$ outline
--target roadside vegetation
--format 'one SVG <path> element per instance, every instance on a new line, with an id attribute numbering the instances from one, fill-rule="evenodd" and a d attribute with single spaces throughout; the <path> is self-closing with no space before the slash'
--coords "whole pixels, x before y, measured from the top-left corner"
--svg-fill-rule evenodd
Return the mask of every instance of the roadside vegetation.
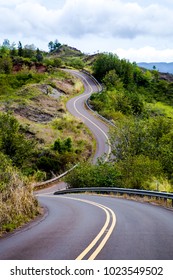
<path id="1" fill-rule="evenodd" d="M 114 54 L 99 54 L 91 56 L 84 55 L 76 49 L 61 44 L 56 40 L 48 43 L 49 52 L 41 51 L 33 45 L 23 45 L 20 41 L 17 46 L 6 39 L 0 47 L 0 184 L 0 233 L 10 231 L 33 218 L 40 213 L 39 205 L 33 195 L 33 185 L 37 182 L 45 181 L 59 175 L 73 165 L 79 163 L 77 168 L 65 178 L 70 187 L 108 187 L 112 186 L 173 191 L 173 108 L 173 83 L 166 80 L 161 80 L 158 71 L 141 70 L 136 64 L 132 64 L 125 60 L 121 60 Z M 93 138 L 82 122 L 72 116 L 67 112 L 65 104 L 68 99 L 74 95 L 82 93 L 84 89 L 81 81 L 63 70 L 64 67 L 90 70 L 104 86 L 103 92 L 93 94 L 90 100 L 90 105 L 100 114 L 114 122 L 115 126 L 110 132 L 110 138 L 112 146 L 112 154 L 109 162 L 104 163 L 104 158 L 99 160 L 97 164 L 93 166 L 88 160 L 91 156 L 94 149 Z"/>
<path id="2" fill-rule="evenodd" d="M 37 200 L 34 198 L 31 183 L 19 170 L 19 169 L 15 167 L 9 157 L 0 152 L 0 159 L 1 163 L 0 168 L 0 235 L 5 232 L 9 232 L 13 230 L 17 227 L 29 221 L 38 215 L 40 211 Z"/>
<path id="3" fill-rule="evenodd" d="M 33 185 L 37 182 L 41 182 L 59 175 L 73 165 L 79 162 L 83 159 L 87 160 L 91 155 L 93 150 L 92 137 L 88 130 L 80 120 L 76 119 L 67 112 L 65 104 L 67 99 L 75 95 L 83 92 L 83 85 L 80 80 L 72 76 L 68 73 L 60 69 L 60 67 L 67 66 L 78 68 L 83 67 L 82 61 L 76 50 L 69 48 L 68 57 L 63 59 L 62 49 L 68 51 L 68 46 L 64 47 L 59 44 L 57 40 L 49 43 L 49 52 L 42 52 L 33 45 L 22 46 L 20 41 L 18 45 L 12 44 L 6 39 L 0 47 L 0 158 L 1 162 L 0 171 L 0 232 L 10 231 L 21 224 L 31 219 L 39 213 L 38 205 L 33 195 Z M 73 59 L 71 52 L 76 53 L 77 57 Z M 62 55 L 56 55 L 57 52 Z"/>
<path id="4" fill-rule="evenodd" d="M 104 174 L 105 178 L 115 178 L 109 181 L 109 187 L 113 186 L 129 188 L 144 189 L 166 191 L 173 191 L 173 93 L 173 82 L 160 79 L 159 73 L 155 70 L 151 71 L 139 68 L 135 63 L 131 63 L 124 59 L 120 60 L 117 56 L 110 53 L 111 54 L 99 54 L 96 59 L 93 65 L 93 74 L 103 85 L 104 90 L 100 93 L 93 94 L 90 99 L 90 104 L 97 112 L 113 122 L 115 126 L 110 129 L 110 139 L 112 147 L 112 154 L 109 163 L 99 163 L 95 166 L 90 165 L 83 163 L 66 178 L 70 186 L 77 186 L 74 177 L 83 178 L 80 182 L 80 187 L 84 187 L 95 186 L 95 182 L 101 180 L 99 186 L 105 186 L 104 182 L 101 183 L 102 179 L 101 174 Z M 105 173 L 99 173 L 103 166 Z"/>

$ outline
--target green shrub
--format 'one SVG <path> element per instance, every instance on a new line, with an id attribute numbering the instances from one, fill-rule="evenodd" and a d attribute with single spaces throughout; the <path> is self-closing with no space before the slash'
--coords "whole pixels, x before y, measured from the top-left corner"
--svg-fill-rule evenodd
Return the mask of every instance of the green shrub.
<path id="1" fill-rule="evenodd" d="M 56 154 L 48 150 L 43 152 L 42 153 L 42 154 L 37 160 L 36 164 L 38 169 L 47 173 L 49 177 L 51 176 L 51 172 L 52 172 L 56 173 L 60 171 L 61 167 L 61 162 L 60 157 Z"/>
<path id="2" fill-rule="evenodd" d="M 60 139 L 60 138 L 55 141 L 53 147 L 54 150 L 60 152 L 58 153 L 62 154 L 66 152 L 71 152 L 72 150 L 72 139 L 69 137 L 63 140 Z"/>
<path id="3" fill-rule="evenodd" d="M 138 155 L 138 156 L 129 157 L 124 160 L 118 162 L 117 167 L 120 172 L 122 176 L 121 184 L 126 188 L 145 189 L 150 189 L 150 184 L 151 184 L 153 180 L 155 180 L 159 181 L 163 176 L 163 169 L 161 163 L 157 160 L 153 160 L 146 156 L 142 155 Z"/>
<path id="4" fill-rule="evenodd" d="M 148 158 L 152 161 L 158 161 L 164 172 L 166 177 L 167 175 L 170 180 L 172 177 L 173 159 L 172 155 L 173 143 L 173 136 L 172 138 L 173 130 L 173 124 L 172 120 L 164 117 L 155 117 L 155 118 L 143 120 L 137 120 L 133 121 L 129 119 L 123 122 L 116 122 L 116 127 L 112 130 L 111 135 L 112 151 L 118 164 L 127 161 L 133 157 L 139 156 L 143 156 Z"/>
<path id="5" fill-rule="evenodd" d="M 68 61 L 67 65 L 68 63 L 68 66 L 75 67 L 73 68 L 79 69 L 83 69 L 84 67 L 84 62 L 79 58 L 72 58 Z"/>
<path id="6" fill-rule="evenodd" d="M 86 188 L 93 187 L 115 187 L 120 186 L 120 180 L 121 176 L 114 165 L 110 163 L 99 163 L 95 165 L 93 165 L 89 163 L 82 163 L 84 164 L 79 164 L 76 168 L 65 177 L 65 181 L 67 182 L 70 187 L 77 188 L 83 188 L 88 187 Z"/>
<path id="7" fill-rule="evenodd" d="M 12 68 L 13 66 L 11 58 L 9 56 L 5 56 L 1 58 L 0 59 L 0 73 L 9 74 L 12 72 Z"/>
<path id="8" fill-rule="evenodd" d="M 25 135 L 20 132 L 20 126 L 18 122 L 15 117 L 14 117 L 9 113 L 2 113 L 4 114 L 0 114 L 0 151 L 2 152 L 9 157 L 10 157 L 14 165 L 19 166 L 17 167 L 22 167 L 25 162 L 30 160 L 33 154 L 35 144 L 34 143 L 34 142 L 25 138 Z"/>

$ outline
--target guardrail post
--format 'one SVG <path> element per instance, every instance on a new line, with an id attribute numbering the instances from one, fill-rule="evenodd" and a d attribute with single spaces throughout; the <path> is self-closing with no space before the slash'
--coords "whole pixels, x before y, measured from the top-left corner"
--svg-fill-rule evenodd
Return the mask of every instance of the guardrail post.
<path id="1" fill-rule="evenodd" d="M 167 205 L 167 198 L 164 198 L 164 204 Z"/>

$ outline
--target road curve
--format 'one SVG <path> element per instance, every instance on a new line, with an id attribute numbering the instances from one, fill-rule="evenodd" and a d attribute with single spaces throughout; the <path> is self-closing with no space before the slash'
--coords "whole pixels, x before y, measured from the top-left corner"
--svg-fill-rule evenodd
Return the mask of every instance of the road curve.
<path id="1" fill-rule="evenodd" d="M 47 190 L 42 190 L 37 193 L 39 202 L 47 209 L 47 213 L 41 221 L 39 220 L 7 237 L 0 240 L 0 259 L 83 259 L 85 255 L 91 253 L 90 260 L 96 257 L 105 245 L 115 226 L 115 214 L 109 209 L 103 205 L 80 201 L 80 209 L 76 209 L 76 201 L 70 202 L 68 201 L 62 205 L 58 199 L 51 195 L 56 190 L 54 185 L 54 187 Z M 77 71 L 69 71 L 74 75 L 80 78 L 84 85 L 85 90 L 83 94 L 74 98 L 67 103 L 67 109 L 75 116 L 83 120 L 93 133 L 97 142 L 97 147 L 93 162 L 96 162 L 97 158 L 105 154 L 107 158 L 110 153 L 110 146 L 108 143 L 108 127 L 101 121 L 88 112 L 84 105 L 84 101 L 94 92 L 98 92 L 98 86 L 91 77 L 85 74 Z M 61 240 L 61 235 L 68 237 L 61 244 L 57 243 L 57 239 Z M 103 240 L 100 240 L 100 245 L 92 251 L 93 248 L 98 241 L 104 234 Z M 68 209 L 74 210 L 75 214 L 74 215 L 69 215 Z M 67 240 L 76 240 L 71 243 L 67 247 Z M 68 226 L 72 226 L 69 228 L 75 228 L 75 232 L 68 230 Z M 78 234 L 82 236 L 81 244 L 79 243 Z M 56 187 L 59 188 L 64 187 L 64 183 L 62 183 Z M 80 219 L 78 213 L 84 213 L 82 219 Z M 85 213 L 84 209 L 84 205 L 87 205 L 87 209 Z M 81 226 L 81 221 L 85 221 L 85 225 Z M 90 217 L 93 215 L 93 222 Z M 46 196 L 44 192 L 48 192 Z M 73 214 L 73 210 L 69 212 Z M 61 216 L 57 215 L 61 212 Z M 88 245 L 85 249 L 85 244 Z M 96 218 L 98 222 L 95 222 Z M 94 226 L 92 230 L 92 225 Z"/>
<path id="2" fill-rule="evenodd" d="M 34 223 L 29 225 L 18 231 L 8 237 L 0 239 L 0 259 L 16 259 L 20 260 L 29 259 L 47 259 L 68 260 L 79 259 L 77 260 L 86 259 L 93 259 L 97 256 L 112 232 L 115 224 L 115 217 L 113 212 L 108 208 L 88 199 L 86 200 L 77 198 L 77 200 L 72 197 L 59 197 L 52 195 L 40 195 L 39 200 L 41 204 L 47 207 L 48 211 L 41 221 L 39 220 Z"/>
<path id="3" fill-rule="evenodd" d="M 162 208 L 157 206 L 105 196 L 81 195 L 54 196 L 52 192 L 56 191 L 55 187 L 37 193 L 38 201 L 45 207 L 46 211 L 44 216 L 14 232 L 0 239 L 0 259 L 5 260 L 23 260 L 27 259 L 40 260 L 76 260 L 86 259 L 107 260 L 155 260 L 159 259 L 168 260 L 173 260 L 173 211 Z M 104 153 L 108 154 L 110 151 L 109 145 L 105 143 L 107 136 L 108 128 L 85 109 L 83 102 L 93 91 L 97 91 L 97 87 L 93 80 L 84 74 L 73 72 L 73 74 L 80 76 L 84 83 L 85 87 L 85 93 L 75 98 L 68 102 L 67 107 L 70 112 L 76 116 L 82 118 L 85 123 L 91 128 L 98 142 L 97 149 L 94 161 Z"/>
<path id="4" fill-rule="evenodd" d="M 94 164 L 96 162 L 98 157 L 105 155 L 106 159 L 109 157 L 111 150 L 109 142 L 108 133 L 109 129 L 107 125 L 102 121 L 94 116 L 87 110 L 85 106 L 85 102 L 89 97 L 92 93 L 97 92 L 99 91 L 98 85 L 91 77 L 84 73 L 77 71 L 72 70 L 68 70 L 71 74 L 76 76 L 81 79 L 84 85 L 85 90 L 84 93 L 79 96 L 73 98 L 68 101 L 66 106 L 67 106 L 68 111 L 73 115 L 81 119 L 89 128 L 93 134 L 96 140 L 97 144 L 97 146 L 95 154 L 93 160 Z"/>
<path id="5" fill-rule="evenodd" d="M 46 215 L 41 221 L 39 220 L 25 227 L 21 230 L 16 232 L 8 237 L 0 239 L 0 259 L 15 259 L 20 260 L 31 259 L 40 260 L 38 259 L 67 260 L 95 259 L 98 260 L 173 260 L 173 212 L 164 208 L 143 203 L 114 198 L 106 196 L 82 195 L 54 196 L 50 194 L 41 194 L 39 198 L 40 203 L 48 208 Z"/>

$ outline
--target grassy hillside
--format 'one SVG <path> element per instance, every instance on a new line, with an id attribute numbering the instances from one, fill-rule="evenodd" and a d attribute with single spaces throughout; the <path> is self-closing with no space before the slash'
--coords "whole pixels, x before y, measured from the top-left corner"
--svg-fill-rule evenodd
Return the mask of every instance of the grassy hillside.
<path id="1" fill-rule="evenodd" d="M 85 160 L 89 158 L 93 151 L 92 137 L 82 122 L 69 114 L 66 109 L 66 101 L 72 96 L 83 92 L 83 85 L 80 80 L 72 76 L 59 68 L 65 62 L 62 62 L 69 53 L 61 52 L 61 58 L 55 57 L 55 54 L 45 53 L 42 54 L 42 61 L 35 61 L 34 57 L 25 57 L 24 54 L 20 56 L 16 53 L 12 55 L 9 49 L 0 48 L 0 158 L 2 163 L 0 169 L 0 231 L 8 231 L 34 217 L 39 211 L 37 203 L 33 196 L 31 186 L 33 182 L 46 180 L 58 175 L 68 169 L 70 165 L 74 165 L 81 160 Z M 38 53 L 32 52 L 33 56 Z M 14 208 L 14 204 L 19 206 Z"/>

